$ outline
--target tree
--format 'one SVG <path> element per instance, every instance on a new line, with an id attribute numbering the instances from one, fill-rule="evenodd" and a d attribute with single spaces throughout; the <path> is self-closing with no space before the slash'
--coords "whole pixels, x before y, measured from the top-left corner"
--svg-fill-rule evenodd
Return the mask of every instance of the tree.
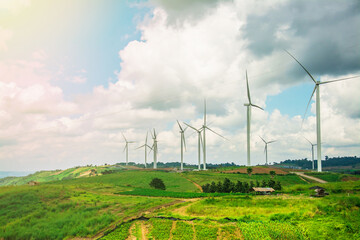
<path id="1" fill-rule="evenodd" d="M 257 179 L 256 182 L 256 187 L 260 187 L 260 183 Z"/>
<path id="2" fill-rule="evenodd" d="M 268 187 L 274 188 L 275 184 L 276 184 L 274 180 L 270 179 L 268 182 Z"/>
<path id="3" fill-rule="evenodd" d="M 277 181 L 275 185 L 274 184 L 274 189 L 277 190 L 281 190 L 282 188 L 280 181 Z"/>
<path id="4" fill-rule="evenodd" d="M 249 186 L 250 185 L 246 182 L 244 182 L 243 189 L 243 193 L 248 193 L 250 189 Z"/>
<path id="5" fill-rule="evenodd" d="M 262 180 L 261 188 L 262 187 L 267 187 L 267 183 L 266 180 Z"/>
<path id="6" fill-rule="evenodd" d="M 241 192 L 242 193 L 244 189 L 243 190 L 243 185 L 241 181 L 237 181 L 236 185 L 235 186 L 235 192 Z"/>
<path id="7" fill-rule="evenodd" d="M 223 187 L 221 181 L 219 181 L 216 186 L 216 192 L 220 192 L 218 193 L 223 192 Z"/>
<path id="8" fill-rule="evenodd" d="M 210 191 L 210 184 L 208 183 L 202 186 L 203 193 L 204 192 L 205 193 L 209 193 Z"/>
<path id="9" fill-rule="evenodd" d="M 227 178 L 225 178 L 222 185 L 222 192 L 228 193 L 232 190 L 230 188 L 232 187 L 230 186 L 231 184 L 230 180 Z"/>
<path id="10" fill-rule="evenodd" d="M 271 178 L 275 178 L 274 177 L 276 174 L 276 172 L 274 171 L 270 171 Z"/>
<path id="11" fill-rule="evenodd" d="M 248 175 L 251 176 L 253 169 L 250 167 L 248 167 L 247 170 Z"/>
<path id="12" fill-rule="evenodd" d="M 214 193 L 216 192 L 217 188 L 216 184 L 213 180 L 210 186 L 209 192 Z"/>
<path id="13" fill-rule="evenodd" d="M 164 183 L 161 179 L 157 178 L 153 178 L 149 185 L 150 185 L 150 187 L 157 189 L 165 190 L 166 188 Z"/>

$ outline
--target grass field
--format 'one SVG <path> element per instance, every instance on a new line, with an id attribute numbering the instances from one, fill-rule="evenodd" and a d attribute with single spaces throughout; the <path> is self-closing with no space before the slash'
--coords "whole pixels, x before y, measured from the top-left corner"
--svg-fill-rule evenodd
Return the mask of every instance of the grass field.
<path id="1" fill-rule="evenodd" d="M 126 189 L 116 182 L 116 174 L 84 179 L 67 180 L 63 182 L 58 182 L 46 183 L 36 186 L 32 186 L 0 187 L 0 238 L 9 239 L 62 239 L 70 237 L 91 237 L 95 235 L 99 232 L 124 219 L 135 216 L 139 213 L 148 209 L 174 201 L 169 198 L 154 198 L 131 196 L 120 196 L 112 194 L 113 192 Z"/>
<path id="2" fill-rule="evenodd" d="M 0 187 L 0 239 L 55 239 L 78 238 L 95 238 L 105 235 L 102 239 L 140 239 L 145 237 L 149 239 L 358 239 L 360 235 L 360 181 L 341 182 L 343 175 L 338 175 L 338 181 L 325 184 L 310 184 L 291 174 L 275 176 L 274 180 L 282 183 L 284 187 L 280 195 L 260 196 L 249 194 L 202 193 L 193 182 L 203 184 L 228 178 L 232 181 L 260 181 L 271 179 L 269 174 L 252 175 L 233 173 L 223 173 L 215 171 L 178 173 L 159 171 L 122 170 L 114 173 L 98 176 L 68 179 L 46 182 L 33 186 L 24 185 Z M 315 191 L 308 188 L 315 185 L 323 186 L 330 195 L 323 198 L 311 198 Z M 151 189 L 149 183 L 153 177 L 161 178 L 166 186 L 166 191 Z M 77 171 L 64 171 L 60 173 L 75 174 L 81 173 L 82 169 Z M 145 220 L 135 220 L 140 216 L 145 216 Z"/>
<path id="3" fill-rule="evenodd" d="M 360 180 L 360 176 L 356 175 L 345 174 L 341 174 L 328 172 L 308 172 L 304 174 L 319 178 L 328 182 L 337 182 L 347 180 L 351 180 L 353 181 Z"/>

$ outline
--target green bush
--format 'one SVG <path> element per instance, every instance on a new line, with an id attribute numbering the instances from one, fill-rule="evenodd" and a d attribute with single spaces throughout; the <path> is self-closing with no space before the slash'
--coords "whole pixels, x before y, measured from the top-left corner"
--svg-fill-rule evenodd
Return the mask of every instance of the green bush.
<path id="1" fill-rule="evenodd" d="M 164 183 L 161 179 L 157 178 L 153 178 L 149 185 L 151 185 L 149 186 L 156 189 L 165 190 L 166 188 Z"/>

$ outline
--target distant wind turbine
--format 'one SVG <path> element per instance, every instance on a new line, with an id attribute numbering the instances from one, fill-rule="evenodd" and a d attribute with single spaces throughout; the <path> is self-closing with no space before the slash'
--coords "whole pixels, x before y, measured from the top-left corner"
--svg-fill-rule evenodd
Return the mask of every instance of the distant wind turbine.
<path id="1" fill-rule="evenodd" d="M 316 119 L 317 139 L 317 156 L 318 172 L 322 172 L 321 153 L 321 127 L 320 108 L 320 86 L 321 84 L 325 84 L 333 82 L 341 81 L 349 79 L 356 78 L 360 77 L 360 76 L 356 76 L 339 79 L 332 80 L 320 82 L 321 81 L 316 81 L 307 69 L 292 55 L 287 51 L 285 50 L 303 69 L 310 77 L 313 81 L 315 84 L 315 86 L 307 106 L 304 116 L 303 121 L 305 120 L 305 116 L 313 96 L 316 90 Z"/>
<path id="2" fill-rule="evenodd" d="M 247 107 L 247 166 L 251 166 L 250 153 L 250 144 L 251 126 L 251 107 L 254 107 L 264 110 L 264 109 L 256 105 L 251 102 L 251 98 L 250 93 L 248 79 L 247 70 L 246 73 L 246 79 L 247 89 L 248 103 L 246 103 L 243 105 Z"/>
<path id="3" fill-rule="evenodd" d="M 316 144 L 314 144 L 308 140 L 308 139 L 304 137 L 311 145 L 312 153 L 312 168 L 314 171 L 314 146 L 318 145 Z"/>
<path id="4" fill-rule="evenodd" d="M 155 129 L 153 129 L 152 137 L 153 139 L 153 143 L 152 147 L 151 151 L 152 150 L 154 155 L 153 156 L 154 165 L 153 166 L 154 169 L 157 169 L 157 155 L 158 151 L 157 144 L 157 137 Z"/>
<path id="5" fill-rule="evenodd" d="M 213 130 L 209 128 L 206 124 L 206 100 L 204 100 L 204 123 L 202 127 L 203 135 L 203 162 L 204 164 L 203 169 L 206 170 L 206 137 L 205 130 L 207 129 L 221 137 L 227 140 L 226 138 L 221 135 L 217 133 Z"/>
<path id="6" fill-rule="evenodd" d="M 145 168 L 147 168 L 147 148 L 153 149 L 147 144 L 148 133 L 147 131 L 145 142 L 145 144 L 135 149 L 138 149 L 144 147 L 145 151 Z"/>
<path id="7" fill-rule="evenodd" d="M 264 140 L 261 136 L 259 136 L 265 144 L 264 153 L 265 151 L 266 157 L 266 165 L 268 165 L 268 150 L 267 152 L 268 148 L 268 144 L 272 143 L 277 141 L 278 140 L 273 140 L 268 142 Z"/>
<path id="8" fill-rule="evenodd" d="M 201 165 L 200 161 L 201 155 L 202 137 L 201 134 L 202 128 L 198 129 L 197 129 L 190 125 L 184 122 L 184 124 L 196 131 L 198 134 L 198 170 L 201 170 Z"/>
<path id="9" fill-rule="evenodd" d="M 127 150 L 126 151 L 126 165 L 128 165 L 128 144 L 131 143 L 136 143 L 133 141 L 127 141 L 127 140 L 123 133 L 121 133 L 126 143 L 126 144 L 123 151 Z"/>
<path id="10" fill-rule="evenodd" d="M 184 133 L 187 128 L 187 127 L 183 129 L 178 120 L 177 121 L 178 125 L 179 125 L 181 137 L 181 171 L 183 171 L 183 150 L 184 146 L 186 151 L 186 149 L 185 138 Z"/>

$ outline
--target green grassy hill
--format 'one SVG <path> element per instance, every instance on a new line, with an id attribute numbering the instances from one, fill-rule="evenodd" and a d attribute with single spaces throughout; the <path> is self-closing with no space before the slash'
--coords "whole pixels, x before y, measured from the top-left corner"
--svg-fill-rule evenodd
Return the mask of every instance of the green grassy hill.
<path id="1" fill-rule="evenodd" d="M 95 175 L 101 175 L 105 171 L 111 170 L 116 171 L 124 168 L 121 166 L 115 165 L 111 166 L 92 166 L 80 167 L 70 168 L 65 170 L 43 171 L 39 171 L 30 175 L 22 177 L 8 177 L 0 179 L 0 186 L 17 185 L 21 185 L 26 184 L 31 181 L 44 182 L 60 180 L 66 179 L 70 179 L 82 177 L 87 177 Z"/>
<path id="2" fill-rule="evenodd" d="M 251 176 L 241 173 L 226 173 L 218 171 L 185 172 L 181 173 L 151 170 L 118 168 L 116 172 L 101 175 L 101 173 L 112 168 L 114 166 L 104 166 L 95 168 L 97 175 L 88 177 L 94 167 L 73 168 L 62 171 L 40 172 L 17 180 L 17 185 L 0 187 L 0 239 L 63 239 L 84 238 L 125 239 L 129 236 L 133 239 L 287 239 L 328 239 L 332 236 L 338 239 L 358 239 L 360 232 L 360 181 L 341 182 L 342 174 L 335 183 L 317 184 L 326 188 L 330 195 L 323 198 L 310 198 L 314 191 L 308 188 L 313 185 L 292 174 L 276 175 L 275 180 L 281 182 L 284 187 L 282 191 L 270 196 L 255 196 L 250 193 L 241 194 L 221 193 L 208 194 L 200 193 L 199 185 L 228 178 L 234 181 L 259 181 L 271 179 L 270 174 L 255 174 Z M 149 182 L 156 177 L 162 179 L 167 191 L 150 189 Z M 40 181 L 39 185 L 32 186 L 24 184 L 31 180 Z"/>

